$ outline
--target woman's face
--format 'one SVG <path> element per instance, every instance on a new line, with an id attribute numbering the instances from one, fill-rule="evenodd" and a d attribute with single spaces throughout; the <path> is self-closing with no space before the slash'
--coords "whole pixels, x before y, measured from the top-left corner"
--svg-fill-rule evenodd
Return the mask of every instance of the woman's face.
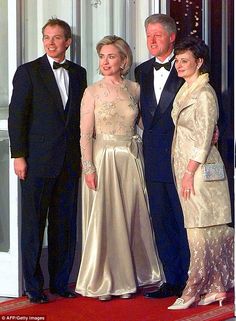
<path id="1" fill-rule="evenodd" d="M 99 55 L 99 67 L 102 74 L 102 75 L 107 76 L 114 76 L 119 75 L 120 77 L 121 68 L 122 68 L 124 64 L 124 60 L 121 56 L 118 49 L 117 49 L 115 45 L 109 44 L 111 45 L 104 45 L 101 49 Z"/>
<path id="2" fill-rule="evenodd" d="M 188 50 L 187 51 L 177 54 L 175 58 L 175 67 L 177 71 L 178 76 L 185 79 L 187 82 L 192 83 L 199 75 L 199 69 L 203 63 L 203 59 L 202 58 L 196 59 L 193 54 L 192 51 Z"/>

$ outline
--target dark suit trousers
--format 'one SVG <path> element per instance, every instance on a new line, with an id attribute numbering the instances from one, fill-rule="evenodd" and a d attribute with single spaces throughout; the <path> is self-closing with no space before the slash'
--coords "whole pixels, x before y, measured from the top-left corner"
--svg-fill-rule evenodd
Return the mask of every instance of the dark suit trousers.
<path id="1" fill-rule="evenodd" d="M 25 288 L 27 293 L 34 295 L 43 290 L 43 276 L 40 265 L 40 260 L 44 231 L 47 217 L 48 219 L 48 266 L 50 278 L 50 288 L 60 291 L 67 288 L 69 277 L 73 264 L 76 240 L 76 222 L 77 208 L 78 186 L 78 177 L 70 177 L 65 165 L 59 177 L 53 178 L 45 178 L 32 176 L 28 173 L 26 181 L 21 181 L 22 201 L 22 230 L 21 237 L 23 273 L 25 282 Z"/>
<path id="2" fill-rule="evenodd" d="M 163 265 L 166 281 L 171 284 L 180 286 L 184 285 L 187 279 L 187 275 L 190 257 L 186 231 L 184 227 L 184 223 L 182 211 L 177 192 L 174 183 L 154 182 L 147 181 L 147 185 L 150 207 L 150 209 L 153 225 L 157 246 L 160 258 Z"/>

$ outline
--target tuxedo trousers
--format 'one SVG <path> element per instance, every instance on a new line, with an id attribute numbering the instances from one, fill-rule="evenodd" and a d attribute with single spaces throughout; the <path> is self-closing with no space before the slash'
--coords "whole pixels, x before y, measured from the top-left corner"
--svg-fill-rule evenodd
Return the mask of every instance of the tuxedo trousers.
<path id="1" fill-rule="evenodd" d="M 48 267 L 50 279 L 50 289 L 57 291 L 62 291 L 66 289 L 73 264 L 76 241 L 76 223 L 77 209 L 78 187 L 78 177 L 71 176 L 65 164 L 60 175 L 54 178 L 36 177 L 29 172 L 26 179 L 21 181 L 22 216 L 21 233 L 22 262 L 26 293 L 33 295 L 39 294 L 43 289 L 44 277 L 40 265 L 40 260 L 46 222 L 48 222 Z"/>
<path id="2" fill-rule="evenodd" d="M 147 186 L 150 209 L 158 252 L 163 266 L 165 277 L 167 282 L 173 285 L 183 287 L 189 275 L 187 275 L 189 266 L 190 256 L 186 230 L 184 227 L 184 222 L 182 210 L 176 188 L 174 183 L 150 181 L 147 180 Z"/>

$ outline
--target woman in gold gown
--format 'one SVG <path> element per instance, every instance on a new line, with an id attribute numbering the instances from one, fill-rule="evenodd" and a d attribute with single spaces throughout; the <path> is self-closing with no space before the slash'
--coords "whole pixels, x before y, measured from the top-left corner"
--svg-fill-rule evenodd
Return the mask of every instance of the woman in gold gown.
<path id="1" fill-rule="evenodd" d="M 233 256 L 234 230 L 226 224 L 231 223 L 231 211 L 227 177 L 220 177 L 220 167 L 224 167 L 221 157 L 216 147 L 212 142 L 213 131 L 217 123 L 218 115 L 218 105 L 215 92 L 209 83 L 208 67 L 209 63 L 209 53 L 208 48 L 202 40 L 191 37 L 187 37 L 175 47 L 175 66 L 179 77 L 185 78 L 185 82 L 175 97 L 172 113 L 175 129 L 172 148 L 173 169 L 183 212 L 185 226 L 187 230 L 190 252 L 190 264 L 187 283 L 181 297 L 176 300 L 174 304 L 168 307 L 172 310 L 185 309 L 193 304 L 206 305 L 215 302 L 222 304 L 226 297 L 226 292 L 234 286 L 233 279 Z M 202 172 L 208 163 L 208 168 L 215 166 L 215 178 L 211 178 L 212 171 L 206 175 Z"/>
<path id="2" fill-rule="evenodd" d="M 84 296 L 95 297 L 101 300 L 109 300 L 114 296 L 128 298 L 137 291 L 137 287 L 160 283 L 164 280 L 163 270 L 154 244 L 153 233 L 149 215 L 147 195 L 143 170 L 142 146 L 140 137 L 136 133 L 136 125 L 139 115 L 139 84 L 123 78 L 128 72 L 132 63 L 132 54 L 129 46 L 122 38 L 115 36 L 106 36 L 98 43 L 96 48 L 99 58 L 99 68 L 103 78 L 86 89 L 81 103 L 81 141 L 82 162 L 84 178 L 82 190 L 83 228 L 83 246 L 81 264 L 75 291 Z"/>

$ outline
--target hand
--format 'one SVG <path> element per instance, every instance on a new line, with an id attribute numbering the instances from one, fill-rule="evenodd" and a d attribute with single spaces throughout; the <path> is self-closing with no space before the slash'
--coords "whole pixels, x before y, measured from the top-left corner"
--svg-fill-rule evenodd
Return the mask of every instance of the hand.
<path id="1" fill-rule="evenodd" d="M 27 173 L 27 163 L 24 157 L 19 157 L 21 158 L 15 158 L 14 161 L 14 168 L 15 174 L 20 178 L 18 179 L 25 180 Z"/>
<path id="2" fill-rule="evenodd" d="M 182 180 L 181 192 L 181 196 L 186 200 L 190 199 L 191 192 L 194 196 L 195 195 L 194 184 L 194 175 L 186 173 L 185 173 Z"/>
<path id="3" fill-rule="evenodd" d="M 97 175 L 96 173 L 93 173 L 89 174 L 85 174 L 85 181 L 89 189 L 96 190 L 97 184 Z"/>
<path id="4" fill-rule="evenodd" d="M 219 129 L 217 125 L 215 126 L 215 130 L 214 130 L 211 144 L 214 145 L 218 142 L 219 136 Z"/>

